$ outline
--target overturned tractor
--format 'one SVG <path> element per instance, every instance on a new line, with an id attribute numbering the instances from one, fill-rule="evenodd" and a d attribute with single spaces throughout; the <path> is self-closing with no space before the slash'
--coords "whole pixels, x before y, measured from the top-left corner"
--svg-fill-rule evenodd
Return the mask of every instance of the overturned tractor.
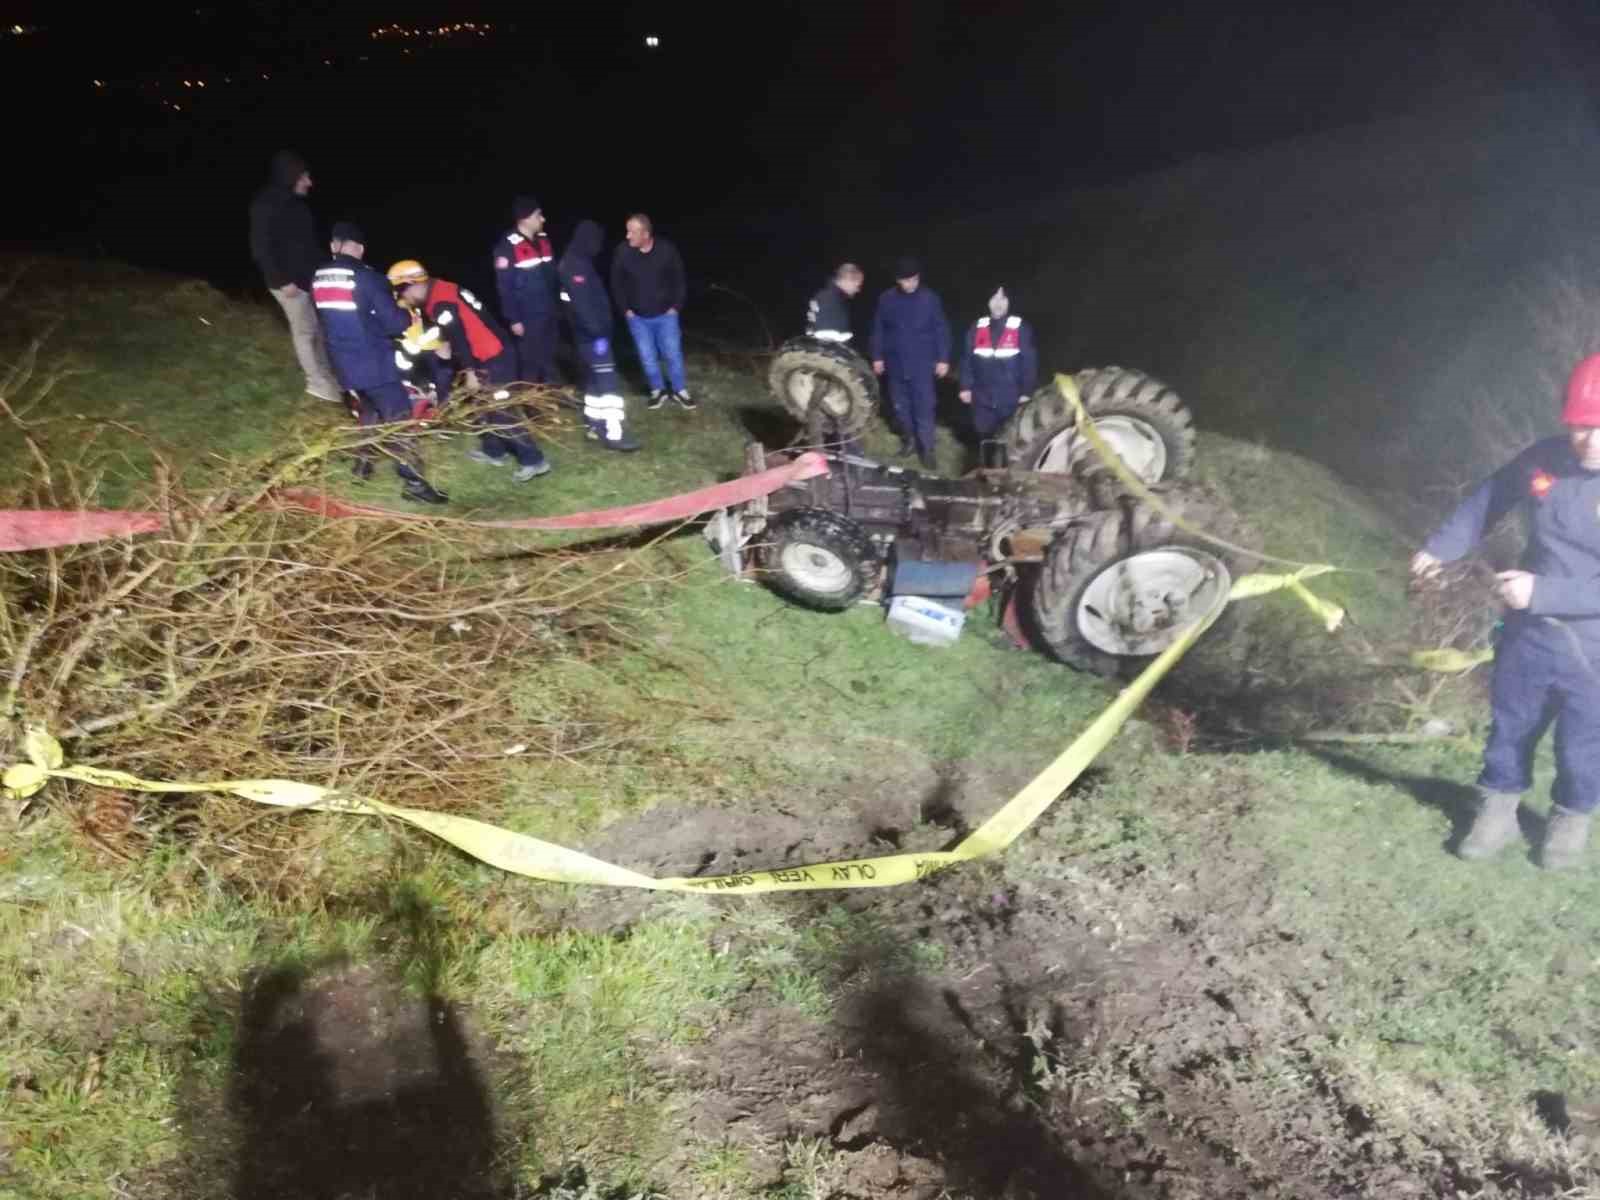
<path id="1" fill-rule="evenodd" d="M 752 566 L 774 590 L 808 607 L 834 611 L 908 590 L 906 578 L 926 578 L 930 565 L 967 564 L 972 576 L 1000 572 L 1031 638 L 1068 666 L 1110 675 L 1162 651 L 1227 595 L 1239 562 L 1181 528 L 1173 519 L 1233 541 L 1240 537 L 1227 504 L 1198 484 L 1156 484 L 1159 507 L 1132 493 L 1108 471 L 1085 471 L 1061 475 L 1014 469 L 986 469 L 952 480 L 842 455 L 829 455 L 830 474 L 787 486 L 767 497 L 719 514 L 708 533 L 731 570 Z M 759 444 L 749 447 L 750 472 L 773 464 Z"/>
<path id="2" fill-rule="evenodd" d="M 828 611 L 911 591 L 934 564 L 967 565 L 971 575 L 997 574 L 1031 639 L 1070 666 L 1110 675 L 1162 651 L 1227 595 L 1238 561 L 1187 530 L 1200 529 L 1237 545 L 1242 536 L 1229 505 L 1200 485 L 1182 482 L 1194 464 L 1195 436 L 1189 412 L 1171 387 L 1137 371 L 1107 366 L 1075 375 L 1082 401 L 1103 439 L 1148 488 L 1147 497 L 1121 483 L 1078 430 L 1071 402 L 1053 385 L 1040 389 L 996 436 L 1007 465 L 949 479 L 841 453 L 829 453 L 830 475 L 787 486 L 769 497 L 720 514 L 707 533 L 731 570 L 753 565 L 774 590 L 803 605 Z M 800 338 L 784 345 L 768 375 L 773 392 L 815 445 L 855 437 L 880 411 L 877 381 L 865 359 L 839 344 Z M 772 465 L 762 446 L 750 446 L 747 471 Z"/>

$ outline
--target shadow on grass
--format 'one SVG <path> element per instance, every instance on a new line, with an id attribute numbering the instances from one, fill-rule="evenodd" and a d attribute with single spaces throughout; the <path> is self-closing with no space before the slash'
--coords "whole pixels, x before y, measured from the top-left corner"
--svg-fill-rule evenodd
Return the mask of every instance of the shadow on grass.
<path id="1" fill-rule="evenodd" d="M 1300 750 L 1365 783 L 1396 786 L 1410 793 L 1420 805 L 1442 812 L 1452 820 L 1452 830 L 1442 847 L 1453 854 L 1470 828 L 1475 814 L 1478 794 L 1474 787 L 1437 776 L 1405 774 L 1381 769 L 1357 757 L 1307 743 L 1298 743 Z M 1524 806 L 1518 809 L 1518 819 L 1521 830 L 1529 845 L 1541 844 L 1546 819 Z"/>
<path id="2" fill-rule="evenodd" d="M 309 1200 L 313 1197 L 380 1196 L 406 1200 L 447 1196 L 487 1200 L 512 1194 L 497 1166 L 497 1145 L 489 1096 L 469 1048 L 461 1017 L 450 1003 L 434 995 L 421 1001 L 373 981 L 364 970 L 344 968 L 311 975 L 298 966 L 266 970 L 247 987 L 241 1008 L 228 1108 L 237 1128 L 233 1196 L 240 1200 Z"/>
<path id="3" fill-rule="evenodd" d="M 871 1104 L 848 1111 L 835 1120 L 834 1139 L 839 1148 L 851 1150 L 879 1141 L 940 1163 L 946 1188 L 960 1195 L 1070 1198 L 1074 1200 L 1111 1200 L 1115 1195 L 1074 1160 L 1038 1106 L 1030 1102 L 1036 1051 L 1023 1033 L 1028 1023 L 1020 1007 L 1006 1006 L 1012 1035 L 1009 1048 L 988 1045 L 953 989 L 936 991 L 889 970 L 856 995 L 839 1019 L 845 1043 L 878 1080 L 874 1126 L 863 1134 L 854 1132 L 870 1115 Z M 1062 1021 L 1060 1012 L 1052 1013 L 1052 1026 Z"/>

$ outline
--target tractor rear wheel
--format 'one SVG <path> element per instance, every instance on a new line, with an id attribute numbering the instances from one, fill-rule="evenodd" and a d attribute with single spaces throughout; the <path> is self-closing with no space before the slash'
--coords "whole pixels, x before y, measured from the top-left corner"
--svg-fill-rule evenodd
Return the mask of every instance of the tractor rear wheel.
<path id="1" fill-rule="evenodd" d="M 867 426 L 879 410 L 879 389 L 869 363 L 844 346 L 808 337 L 799 337 L 786 342 L 775 357 L 769 371 L 769 384 L 775 397 L 796 420 L 807 427 L 813 419 L 832 424 L 841 436 L 852 437 Z"/>
<path id="2" fill-rule="evenodd" d="M 1190 413 L 1174 390 L 1142 372 L 1115 367 L 1085 369 L 1074 376 L 1080 395 L 1100 434 L 1143 482 L 1154 483 L 1184 478 L 1193 466 L 1195 434 Z M 1101 462 L 1088 442 L 1076 433 L 1074 409 L 1052 382 L 1039 389 L 1001 431 L 1012 467 L 1054 473 L 1072 473 L 1099 467 Z"/>
<path id="3" fill-rule="evenodd" d="M 1031 599 L 1035 630 L 1055 657 L 1072 667 L 1110 676 L 1164 651 L 1227 595 L 1244 557 L 1188 533 L 1148 502 L 1127 497 L 1113 508 L 1087 514 L 1072 524 L 1052 543 L 1033 582 Z M 1238 523 L 1227 506 L 1200 489 L 1167 486 L 1157 491 L 1162 503 L 1186 523 L 1228 540 L 1238 541 Z"/>
<path id="4" fill-rule="evenodd" d="M 826 509 L 810 507 L 783 511 L 770 519 L 762 539 L 761 562 L 765 577 L 775 590 L 806 606 L 827 611 L 844 610 L 863 597 L 878 580 L 883 565 L 875 544 L 859 523 Z"/>

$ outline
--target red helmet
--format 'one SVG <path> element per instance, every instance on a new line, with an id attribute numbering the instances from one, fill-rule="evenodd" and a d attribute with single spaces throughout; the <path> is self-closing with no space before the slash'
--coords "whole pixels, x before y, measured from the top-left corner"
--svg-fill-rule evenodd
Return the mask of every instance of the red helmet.
<path id="1" fill-rule="evenodd" d="M 1583 359 L 1573 371 L 1568 382 L 1561 421 L 1570 426 L 1600 426 L 1600 353 Z"/>

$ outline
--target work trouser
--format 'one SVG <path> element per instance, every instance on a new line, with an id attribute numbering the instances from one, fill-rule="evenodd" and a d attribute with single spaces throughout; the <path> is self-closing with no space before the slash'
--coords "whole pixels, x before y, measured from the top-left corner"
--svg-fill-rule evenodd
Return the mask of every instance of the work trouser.
<path id="1" fill-rule="evenodd" d="M 584 370 L 584 417 L 590 428 L 608 440 L 616 440 L 622 436 L 622 424 L 626 416 L 624 400 L 620 393 L 611 338 L 588 338 L 578 335 L 577 346 Z"/>
<path id="2" fill-rule="evenodd" d="M 524 332 L 517 340 L 518 378 L 527 383 L 555 384 L 560 382 L 556 360 L 558 344 L 559 321 L 555 312 L 526 318 L 521 322 Z"/>
<path id="3" fill-rule="evenodd" d="M 411 402 L 403 383 L 396 381 L 357 391 L 360 401 L 359 425 L 363 427 L 407 421 L 411 419 Z M 399 446 L 386 446 L 382 452 L 390 457 L 400 478 L 407 481 L 419 481 L 423 479 L 414 446 L 403 444 Z M 367 446 L 358 451 L 359 457 L 369 463 L 380 452 L 377 446 Z"/>
<path id="4" fill-rule="evenodd" d="M 971 411 L 971 419 L 974 430 L 980 438 L 989 438 L 1003 426 L 1014 414 L 1018 408 L 1019 394 L 1014 391 L 1008 395 L 997 395 L 974 390 Z"/>
<path id="5" fill-rule="evenodd" d="M 545 461 L 545 457 L 535 438 L 521 425 L 521 419 L 528 414 L 520 404 L 514 408 L 499 407 L 480 413 L 477 419 L 481 428 L 496 430 L 479 434 L 482 452 L 498 460 L 510 452 L 521 466 L 537 466 Z M 508 386 L 516 382 L 517 366 L 516 355 L 503 352 L 484 364 L 489 390 L 489 402 L 499 405 L 510 399 L 511 393 Z"/>
<path id="6" fill-rule="evenodd" d="M 1491 689 L 1492 725 L 1478 782 L 1485 790 L 1509 793 L 1526 791 L 1531 785 L 1534 751 L 1541 737 L 1553 722 L 1556 771 L 1552 799 L 1564 808 L 1587 813 L 1600 804 L 1600 666 L 1600 648 L 1568 636 L 1564 629 L 1537 618 L 1522 618 L 1508 626 L 1496 651 Z"/>
<path id="7" fill-rule="evenodd" d="M 900 373 L 891 377 L 888 389 L 897 427 L 901 436 L 913 441 L 918 452 L 924 454 L 933 453 L 936 437 L 935 417 L 937 401 L 934 376 L 931 369 L 918 374 Z"/>
<path id="8" fill-rule="evenodd" d="M 647 318 L 636 314 L 626 318 L 651 393 L 661 391 L 669 382 L 673 393 L 684 392 L 686 384 L 679 318 L 677 313 L 668 313 Z M 663 376 L 663 362 L 665 366 L 665 380 Z"/>
<path id="9" fill-rule="evenodd" d="M 306 389 L 330 399 L 338 399 L 343 390 L 338 382 L 327 353 L 324 337 L 311 294 L 302 289 L 290 295 L 286 289 L 272 289 L 271 293 L 284 312 L 288 322 L 296 355 L 304 375 Z"/>

